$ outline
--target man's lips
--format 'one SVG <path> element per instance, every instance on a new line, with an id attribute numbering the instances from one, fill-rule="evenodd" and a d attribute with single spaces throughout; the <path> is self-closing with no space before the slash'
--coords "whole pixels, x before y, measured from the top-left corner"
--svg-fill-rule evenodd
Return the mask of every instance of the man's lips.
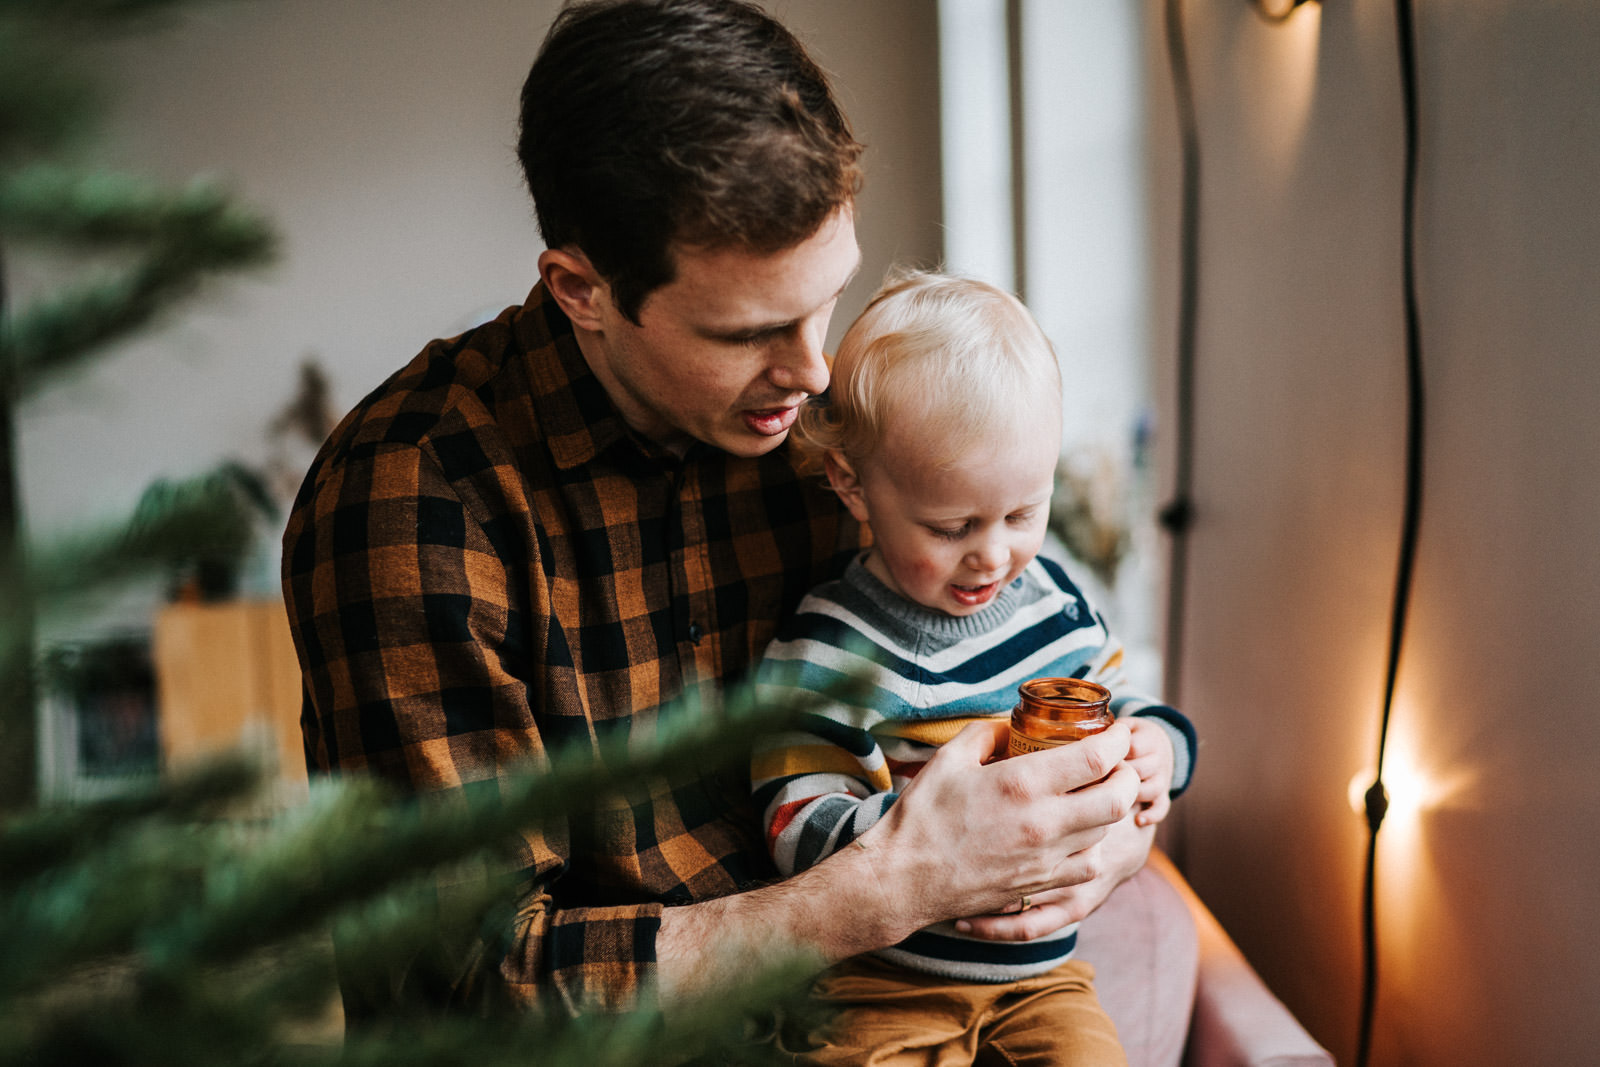
<path id="1" fill-rule="evenodd" d="M 752 431 L 763 436 L 775 436 L 785 432 L 792 426 L 798 415 L 798 405 L 763 409 L 749 409 L 742 412 L 743 420 Z"/>

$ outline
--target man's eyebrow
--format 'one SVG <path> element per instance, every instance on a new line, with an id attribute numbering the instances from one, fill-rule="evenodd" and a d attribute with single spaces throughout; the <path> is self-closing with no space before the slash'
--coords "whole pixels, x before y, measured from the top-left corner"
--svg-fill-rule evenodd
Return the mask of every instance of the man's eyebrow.
<path id="1" fill-rule="evenodd" d="M 754 326 L 724 331 L 713 329 L 699 331 L 708 339 L 738 342 L 748 341 L 783 332 L 794 327 L 801 320 L 792 319 L 779 322 L 767 323 Z M 858 254 L 856 263 L 842 285 L 836 291 L 825 303 L 837 301 L 854 280 L 860 269 L 862 261 Z"/>

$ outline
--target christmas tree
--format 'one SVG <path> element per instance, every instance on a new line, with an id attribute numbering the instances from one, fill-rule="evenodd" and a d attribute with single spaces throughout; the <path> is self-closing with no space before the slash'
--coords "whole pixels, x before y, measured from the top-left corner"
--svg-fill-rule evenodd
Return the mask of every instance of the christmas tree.
<path id="1" fill-rule="evenodd" d="M 173 190 L 133 177 L 59 162 L 83 147 L 100 99 L 99 89 L 83 70 L 82 41 L 178 6 L 175 0 L 7 0 L 0 4 L 0 255 L 16 246 L 111 259 L 117 263 L 23 307 L 11 307 L 0 270 L 0 812 L 35 800 L 37 659 L 34 632 L 40 606 L 176 563 L 238 556 L 248 544 L 252 521 L 233 467 L 187 482 L 155 485 L 128 519 L 35 546 L 27 546 L 17 467 L 16 414 L 20 406 L 63 381 L 110 343 L 147 326 L 213 274 L 261 263 L 272 253 L 272 233 L 261 219 L 235 204 L 224 189 L 204 182 Z"/>
<path id="2" fill-rule="evenodd" d="M 324 1022 L 337 995 L 331 947 L 336 933 L 346 962 L 376 970 L 424 950 L 441 932 L 463 938 L 509 922 L 514 898 L 502 859 L 505 842 L 523 827 L 563 819 L 625 784 L 690 761 L 702 769 L 743 759 L 756 732 L 779 727 L 806 708 L 756 710 L 748 690 L 720 695 L 714 709 L 683 704 L 664 713 L 653 745 L 555 753 L 549 763 L 500 780 L 491 805 L 387 797 L 374 782 L 320 784 L 308 804 L 263 816 L 257 797 L 266 771 L 241 754 L 93 803 L 40 805 L 34 778 L 37 611 L 72 596 L 176 563 L 237 558 L 248 545 L 254 523 L 249 479 L 228 466 L 196 479 L 153 485 L 127 520 L 43 543 L 28 543 L 18 491 L 15 412 L 46 388 L 66 388 L 72 373 L 111 342 L 150 324 L 212 275 L 264 262 L 273 249 L 270 227 L 213 184 L 170 189 L 127 176 L 63 166 L 58 157 L 84 137 L 96 110 L 97 90 L 81 70 L 78 41 L 182 6 L 183 0 L 0 0 L 0 254 L 19 245 L 120 255 L 121 266 L 24 307 L 11 307 L 0 290 L 0 913 L 0 1064 L 525 1064 L 655 1064 L 707 1056 L 758 1063 L 764 1054 L 741 1040 L 745 1019 L 797 989 L 796 972 L 781 963 L 666 1018 L 653 1011 L 574 1019 L 556 1010 L 503 1019 L 420 1018 L 405 1027 L 330 1040 Z"/>

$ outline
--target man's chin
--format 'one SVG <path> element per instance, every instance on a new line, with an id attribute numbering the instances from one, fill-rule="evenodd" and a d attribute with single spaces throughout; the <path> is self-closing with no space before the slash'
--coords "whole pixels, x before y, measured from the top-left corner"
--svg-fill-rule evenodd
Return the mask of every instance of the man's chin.
<path id="1" fill-rule="evenodd" d="M 757 434 L 747 431 L 727 435 L 727 439 L 716 442 L 717 446 L 729 453 L 742 458 L 755 458 L 769 453 L 780 447 L 790 435 L 785 431 L 774 435 Z"/>

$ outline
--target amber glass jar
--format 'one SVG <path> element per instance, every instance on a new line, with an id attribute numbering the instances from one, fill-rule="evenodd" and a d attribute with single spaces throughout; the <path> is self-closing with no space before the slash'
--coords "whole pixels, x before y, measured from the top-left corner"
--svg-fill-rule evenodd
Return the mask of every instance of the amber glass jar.
<path id="1" fill-rule="evenodd" d="M 1019 701 L 1012 712 L 1010 741 L 1008 755 L 1012 756 L 1072 742 L 1102 731 L 1114 721 L 1109 705 L 1110 692 L 1096 683 L 1074 678 L 1035 678 L 1019 686 Z"/>

